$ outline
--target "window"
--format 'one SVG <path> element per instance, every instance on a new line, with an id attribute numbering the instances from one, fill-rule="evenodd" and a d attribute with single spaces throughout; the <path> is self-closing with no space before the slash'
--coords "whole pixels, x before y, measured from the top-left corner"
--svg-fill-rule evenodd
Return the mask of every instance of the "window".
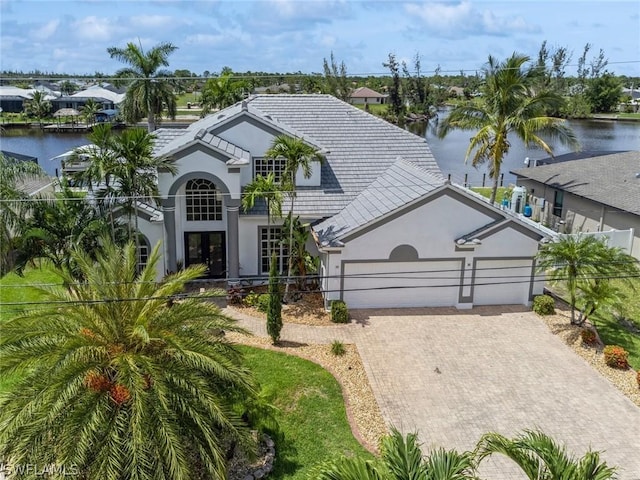
<path id="1" fill-rule="evenodd" d="M 269 159 L 265 158 L 255 158 L 254 163 L 254 177 L 260 175 L 266 177 L 269 173 L 273 172 L 275 177 L 275 181 L 280 183 L 285 169 L 286 161 L 284 158 Z"/>
<path id="2" fill-rule="evenodd" d="M 264 274 L 268 274 L 270 269 L 270 259 L 272 251 L 276 253 L 276 260 L 278 264 L 278 271 L 282 273 L 287 271 L 288 253 L 285 245 L 281 244 L 282 232 L 282 226 L 271 226 L 271 234 L 269 237 L 269 232 L 267 227 L 260 227 L 259 233 L 260 245 L 260 273 Z"/>
<path id="3" fill-rule="evenodd" d="M 186 199 L 187 221 L 222 221 L 222 203 L 220 195 L 212 182 L 204 179 L 195 179 L 187 182 L 186 189 Z"/>
<path id="4" fill-rule="evenodd" d="M 150 250 L 149 244 L 147 240 L 143 235 L 139 235 L 137 254 L 138 273 L 140 272 L 147 266 Z"/>
<path id="5" fill-rule="evenodd" d="M 554 195 L 553 214 L 555 216 L 560 217 L 562 216 L 563 204 L 563 193 L 565 193 L 561 190 L 556 190 Z"/>

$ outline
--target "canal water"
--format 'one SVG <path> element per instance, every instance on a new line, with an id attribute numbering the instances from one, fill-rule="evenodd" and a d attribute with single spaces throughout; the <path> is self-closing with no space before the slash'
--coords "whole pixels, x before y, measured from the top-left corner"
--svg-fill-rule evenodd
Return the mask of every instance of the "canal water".
<path id="1" fill-rule="evenodd" d="M 5 129 L 0 138 L 0 149 L 36 157 L 47 173 L 55 176 L 56 169 L 60 167 L 59 163 L 50 159 L 74 148 L 89 143 L 84 133 L 45 133 L 37 128 L 31 129 Z M 450 176 L 453 182 L 463 184 L 466 175 L 467 182 L 473 186 L 481 186 L 486 167 L 476 169 L 465 163 L 465 153 L 473 132 L 453 131 L 443 139 L 438 138 L 432 125 L 413 124 L 406 127 L 417 134 L 425 137 L 443 173 Z M 602 120 L 569 120 L 568 124 L 574 131 L 584 151 L 613 151 L 640 150 L 640 122 L 633 122 Z M 537 149 L 528 149 L 515 137 L 511 139 L 512 146 L 509 153 L 504 160 L 502 169 L 505 184 L 514 183 L 515 177 L 508 172 L 525 167 L 524 160 L 528 157 L 532 160 L 548 157 L 544 151 Z M 570 153 L 570 149 L 557 143 L 552 143 L 555 155 Z M 491 184 L 487 174 L 486 184 Z"/>

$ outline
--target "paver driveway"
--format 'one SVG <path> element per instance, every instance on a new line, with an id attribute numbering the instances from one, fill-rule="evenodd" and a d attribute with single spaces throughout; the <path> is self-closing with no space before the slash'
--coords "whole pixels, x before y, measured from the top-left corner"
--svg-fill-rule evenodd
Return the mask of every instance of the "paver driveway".
<path id="1" fill-rule="evenodd" d="M 548 330 L 545 324 L 531 312 L 507 307 L 498 311 L 490 306 L 466 311 L 443 309 L 364 310 L 351 312 L 358 322 L 346 326 L 314 327 L 286 324 L 283 330 L 283 339 L 316 343 L 327 343 L 337 339 L 356 343 L 385 420 L 406 432 L 417 431 L 426 448 L 440 446 L 447 448 L 472 449 L 481 434 L 491 430 L 510 436 L 525 429 L 539 428 L 556 439 L 567 444 L 570 451 L 581 454 L 589 448 L 606 451 L 603 456 L 609 463 L 620 467 L 619 480 L 640 480 L 640 410 Z M 486 462 L 481 471 L 483 478 L 501 480 L 522 478 L 505 458 Z M 244 320 L 244 325 L 264 335 L 263 323 Z"/>

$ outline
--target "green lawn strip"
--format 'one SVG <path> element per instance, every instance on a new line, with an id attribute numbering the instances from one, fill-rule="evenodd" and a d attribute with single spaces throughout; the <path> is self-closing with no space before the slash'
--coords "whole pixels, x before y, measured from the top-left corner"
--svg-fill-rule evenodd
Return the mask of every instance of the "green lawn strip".
<path id="1" fill-rule="evenodd" d="M 368 104 L 369 109 L 368 110 L 369 113 L 377 115 L 381 115 L 387 111 L 388 106 L 384 104 Z M 352 106 L 359 108 L 359 109 L 367 111 L 365 108 L 365 104 L 355 104 Z"/>
<path id="2" fill-rule="evenodd" d="M 42 300 L 42 292 L 30 285 L 39 284 L 60 284 L 60 278 L 53 272 L 51 268 L 45 266 L 42 268 L 32 268 L 27 270 L 22 277 L 12 273 L 0 278 L 0 336 L 2 332 L 1 322 L 5 321 L 16 316 L 26 309 L 31 308 L 37 308 L 37 305 L 26 305 L 22 306 L 6 305 L 12 303 L 37 302 Z M 9 378 L 0 379 L 0 392 L 7 388 L 14 380 L 18 378 L 17 374 Z"/>
<path id="3" fill-rule="evenodd" d="M 490 198 L 492 189 L 492 187 L 475 187 L 470 189 L 471 190 L 487 198 Z M 503 199 L 505 192 L 511 189 L 507 187 L 498 187 L 496 198 L 496 202 L 499 202 Z"/>
<path id="4" fill-rule="evenodd" d="M 371 454 L 363 448 L 353 436 L 347 419 L 344 402 L 339 384 L 332 375 L 321 367 L 309 361 L 277 352 L 247 347 L 240 347 L 244 353 L 248 367 L 253 371 L 262 388 L 268 402 L 278 408 L 277 418 L 281 432 L 276 445 L 276 462 L 269 478 L 274 480 L 289 479 L 304 479 L 320 463 L 346 455 L 354 455 L 372 458 Z"/>

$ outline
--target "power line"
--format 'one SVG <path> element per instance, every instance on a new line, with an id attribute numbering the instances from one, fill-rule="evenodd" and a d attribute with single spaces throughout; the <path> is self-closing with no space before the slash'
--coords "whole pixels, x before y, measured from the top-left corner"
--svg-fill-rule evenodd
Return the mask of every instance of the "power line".
<path id="1" fill-rule="evenodd" d="M 130 77 L 85 75 L 59 74 L 43 75 L 31 75 L 27 73 L 10 72 L 4 71 L 4 75 L 13 73 L 17 76 L 0 76 L 0 82 L 33 81 L 68 81 L 78 79 L 98 81 L 111 81 L 124 82 L 138 80 L 149 80 L 194 81 L 198 80 L 205 81 L 210 79 L 214 80 L 222 78 L 228 78 L 232 80 L 261 79 L 280 79 L 284 77 L 325 77 L 324 73 L 318 72 L 310 72 L 264 73 L 255 72 L 249 73 L 233 72 L 228 77 L 219 75 L 203 76 L 204 75 L 182 76 L 172 75 L 152 78 L 134 76 Z M 461 72 L 470 73 L 474 76 L 484 68 L 481 66 L 477 68 L 441 69 L 437 68 L 421 70 L 421 74 L 453 74 L 457 77 Z M 390 77 L 391 73 L 387 71 L 373 71 L 371 72 L 363 72 L 347 73 L 346 77 L 348 80 L 365 77 Z M 607 65 L 628 65 L 640 63 L 640 60 L 622 60 L 618 61 L 607 61 Z M 564 68 L 579 67 L 579 63 L 569 63 Z M 410 71 L 411 74 L 417 74 L 417 71 Z M 518 70 L 521 68 L 512 68 Z"/>

